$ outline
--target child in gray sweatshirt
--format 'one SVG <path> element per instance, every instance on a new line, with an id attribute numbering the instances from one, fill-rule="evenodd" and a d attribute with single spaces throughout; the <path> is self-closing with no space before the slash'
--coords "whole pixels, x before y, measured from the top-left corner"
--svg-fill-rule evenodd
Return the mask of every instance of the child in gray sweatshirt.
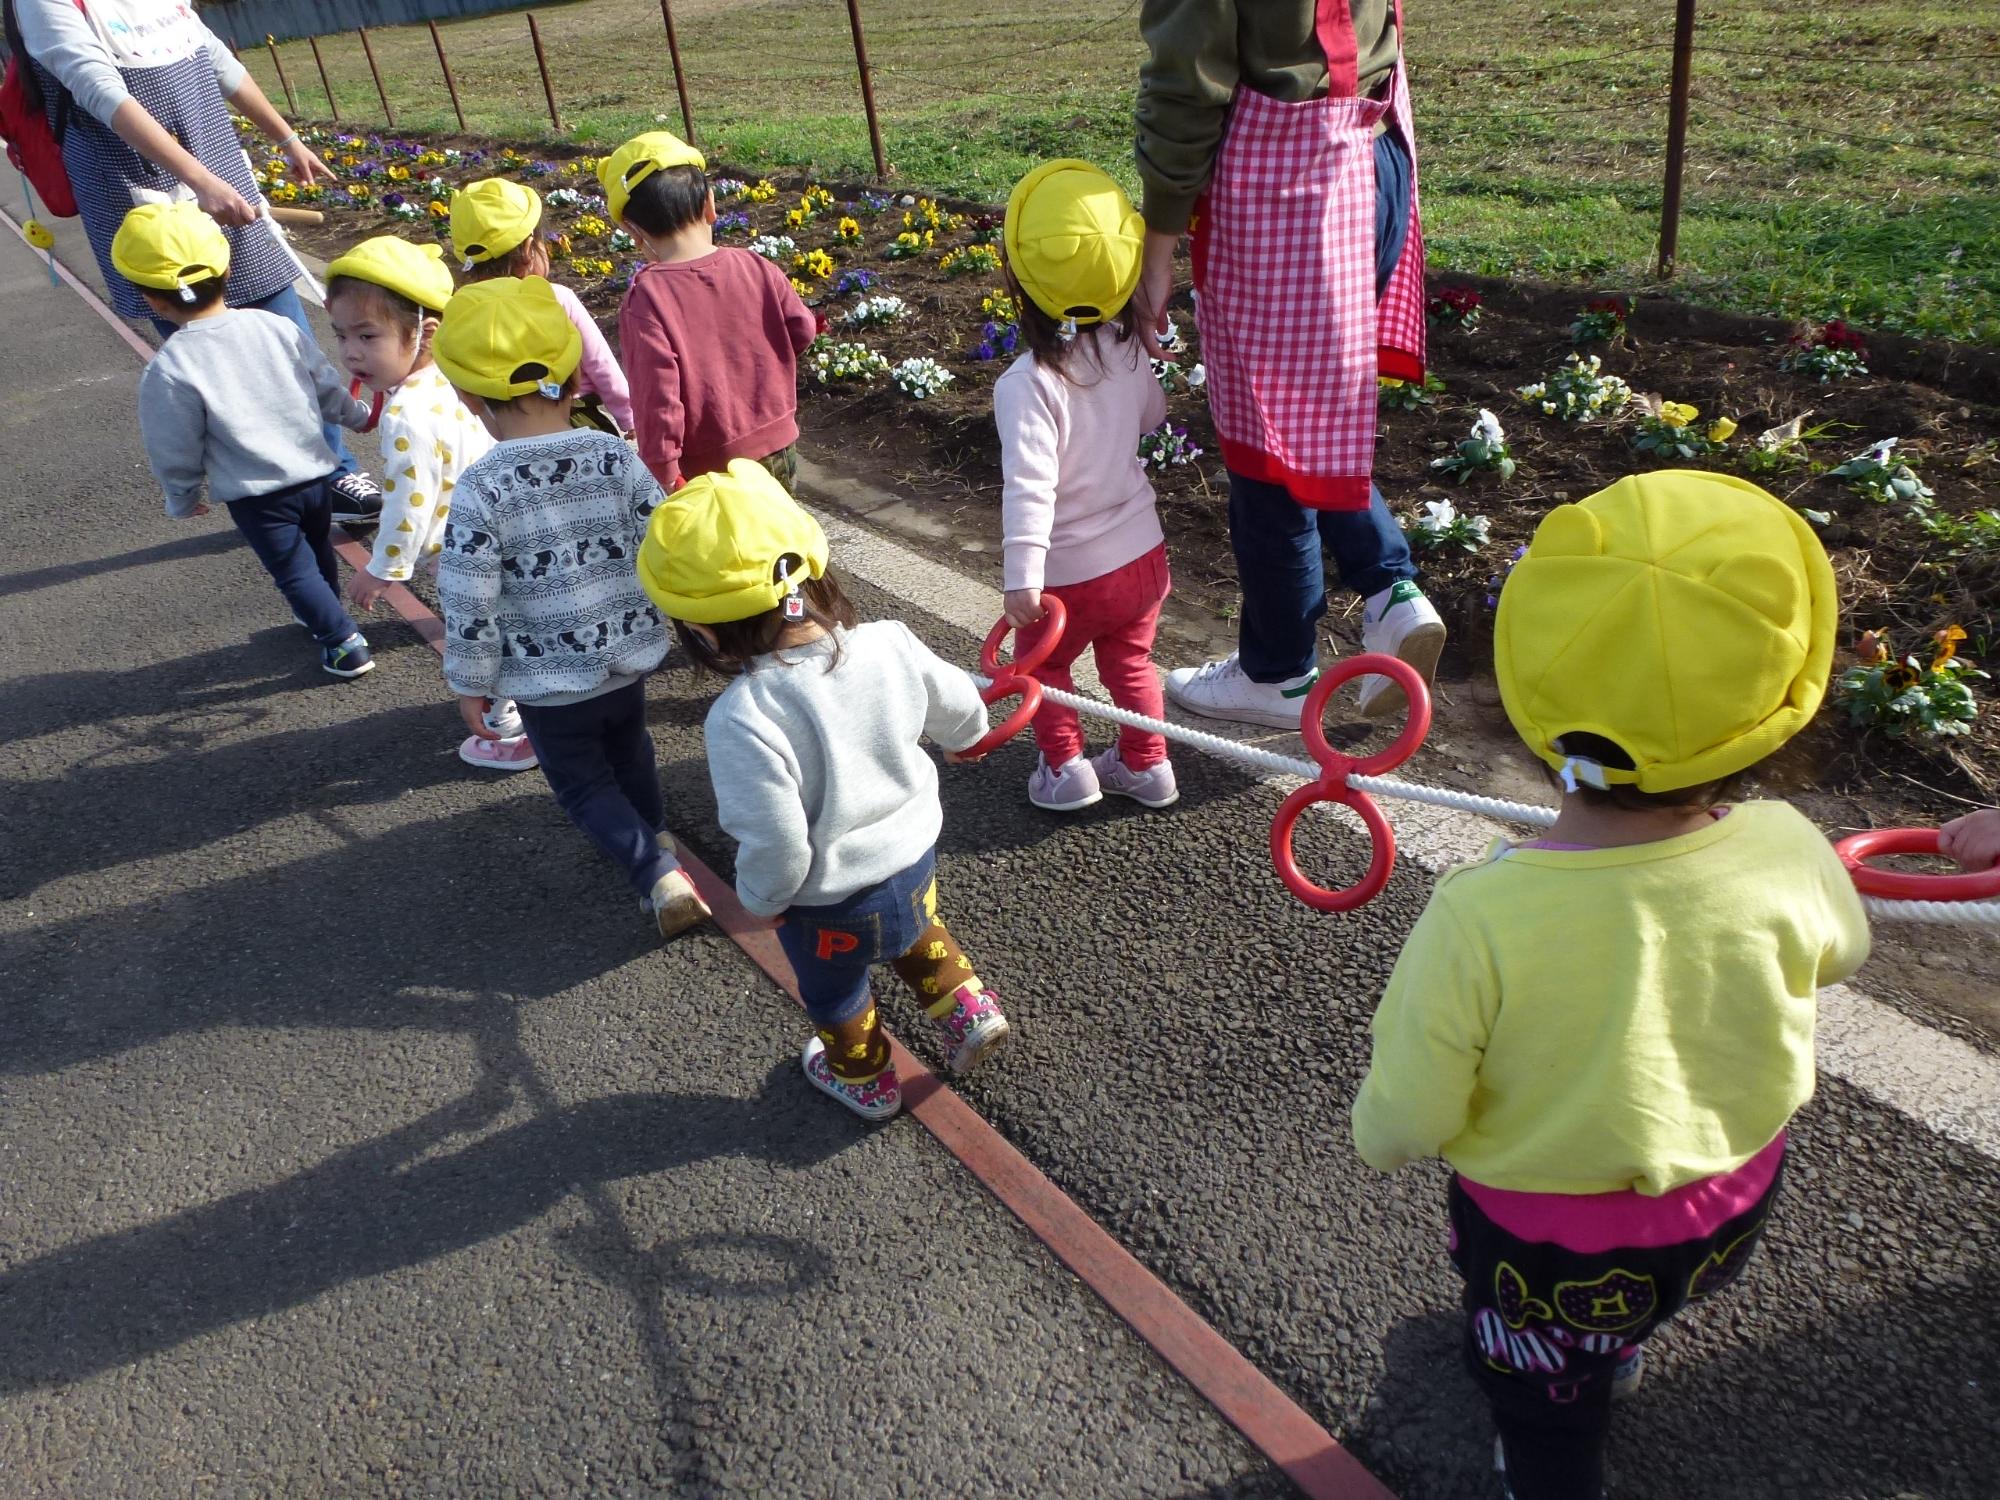
<path id="1" fill-rule="evenodd" d="M 341 603 L 331 532 L 337 462 L 322 434 L 322 421 L 362 431 L 369 417 L 310 338 L 287 319 L 255 309 L 230 309 L 224 300 L 230 246 L 218 226 L 194 203 L 143 204 L 128 214 L 112 243 L 114 265 L 139 287 L 156 316 L 175 327 L 140 379 L 139 416 L 150 466 L 164 491 L 167 515 L 178 518 L 205 516 L 204 490 L 222 504 L 291 607 L 295 619 L 313 634 L 327 673 L 354 678 L 373 668 L 367 642 Z"/>
<path id="2" fill-rule="evenodd" d="M 706 716 L 705 743 L 722 828 L 738 841 L 736 892 L 749 912 L 774 918 L 815 1032 L 801 1055 L 809 1081 L 866 1119 L 887 1119 L 900 1108 L 900 1088 L 869 989 L 870 965 L 887 962 L 913 991 L 940 1032 L 953 1073 L 964 1074 L 1008 1035 L 1008 1022 L 937 914 L 934 846 L 942 821 L 936 769 L 919 742 L 928 734 L 952 761 L 987 732 L 986 708 L 968 675 L 936 657 L 899 621 L 856 625 L 854 611 L 828 570 L 825 533 L 761 464 L 740 459 L 688 482 L 655 509 L 639 559 L 639 579 L 698 665 L 734 678 Z"/>

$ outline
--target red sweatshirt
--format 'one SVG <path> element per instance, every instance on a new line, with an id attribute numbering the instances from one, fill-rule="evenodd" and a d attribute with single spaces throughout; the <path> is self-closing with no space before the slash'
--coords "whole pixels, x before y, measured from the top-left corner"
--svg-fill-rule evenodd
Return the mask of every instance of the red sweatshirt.
<path id="1" fill-rule="evenodd" d="M 621 360 L 630 384 L 635 433 L 640 456 L 664 488 L 671 490 L 685 477 L 722 469 L 734 458 L 761 459 L 797 441 L 797 356 L 814 338 L 816 321 L 777 266 L 743 249 L 723 247 L 696 261 L 647 264 L 635 274 L 620 310 Z"/>

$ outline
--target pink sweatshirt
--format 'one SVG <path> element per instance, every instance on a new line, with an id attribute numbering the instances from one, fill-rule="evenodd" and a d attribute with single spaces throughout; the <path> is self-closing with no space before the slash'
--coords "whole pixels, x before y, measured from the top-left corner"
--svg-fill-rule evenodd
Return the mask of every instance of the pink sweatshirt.
<path id="1" fill-rule="evenodd" d="M 1010 591 L 1082 583 L 1121 568 L 1163 543 L 1153 491 L 1137 452 L 1141 437 L 1166 419 L 1166 398 L 1137 339 L 1120 344 L 1114 331 L 1099 330 L 1080 333 L 1068 363 L 1073 380 L 1041 365 L 1032 353 L 1021 355 L 995 383 L 994 403 L 1002 450 L 1004 587 Z"/>
<path id="2" fill-rule="evenodd" d="M 599 396 L 607 413 L 625 434 L 633 431 L 633 415 L 628 385 L 624 374 L 595 320 L 572 290 L 558 283 L 551 282 L 552 292 L 582 336 L 583 350 L 579 371 L 581 392 Z"/>

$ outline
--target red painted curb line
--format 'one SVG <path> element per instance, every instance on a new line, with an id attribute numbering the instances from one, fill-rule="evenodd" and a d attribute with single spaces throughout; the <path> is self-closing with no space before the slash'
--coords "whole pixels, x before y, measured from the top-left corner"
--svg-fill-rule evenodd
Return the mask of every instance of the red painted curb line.
<path id="1" fill-rule="evenodd" d="M 1189 1385 L 1312 1500 L 1397 1500 L 1391 1492 L 1300 1407 L 891 1035 L 889 1040 L 907 1111 Z M 797 981 L 770 924 L 750 915 L 727 886 L 676 837 L 675 851 L 723 932 L 778 986 L 797 1002 Z M 444 625 L 412 592 L 393 584 L 386 594 L 396 613 L 442 657 Z M 54 263 L 65 281 L 148 362 L 155 352 L 59 262 Z M 341 531 L 335 549 L 354 568 L 364 568 L 370 552 Z M 19 233 L 20 225 L 2 208 L 0 217 Z"/>

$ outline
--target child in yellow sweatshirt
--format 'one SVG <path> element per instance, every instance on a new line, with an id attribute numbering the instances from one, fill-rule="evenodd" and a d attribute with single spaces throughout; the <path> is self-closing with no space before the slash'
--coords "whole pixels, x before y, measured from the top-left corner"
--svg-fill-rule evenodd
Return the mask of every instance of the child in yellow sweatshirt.
<path id="1" fill-rule="evenodd" d="M 1627 479 L 1546 517 L 1500 595 L 1495 668 L 1512 726 L 1563 779 L 1562 813 L 1544 839 L 1504 846 L 1442 878 L 1400 956 L 1373 1023 L 1373 1059 L 1352 1113 L 1359 1154 L 1380 1171 L 1438 1154 L 1457 1171 L 1449 1190 L 1452 1261 L 1466 1280 L 1467 1361 L 1490 1402 L 1500 1435 L 1496 1461 L 1510 1500 L 1599 1500 L 1611 1398 L 1637 1385 L 1643 1341 L 1680 1309 L 1729 1285 L 1753 1251 L 1780 1183 L 1787 1122 L 1813 1093 L 1816 989 L 1853 973 L 1870 946 L 1859 897 L 1824 836 L 1785 803 L 1730 800 L 1739 778 L 1809 723 L 1824 694 L 1837 628 L 1834 578 L 1821 544 L 1795 512 L 1753 485 L 1724 475 L 1667 470 Z"/>

